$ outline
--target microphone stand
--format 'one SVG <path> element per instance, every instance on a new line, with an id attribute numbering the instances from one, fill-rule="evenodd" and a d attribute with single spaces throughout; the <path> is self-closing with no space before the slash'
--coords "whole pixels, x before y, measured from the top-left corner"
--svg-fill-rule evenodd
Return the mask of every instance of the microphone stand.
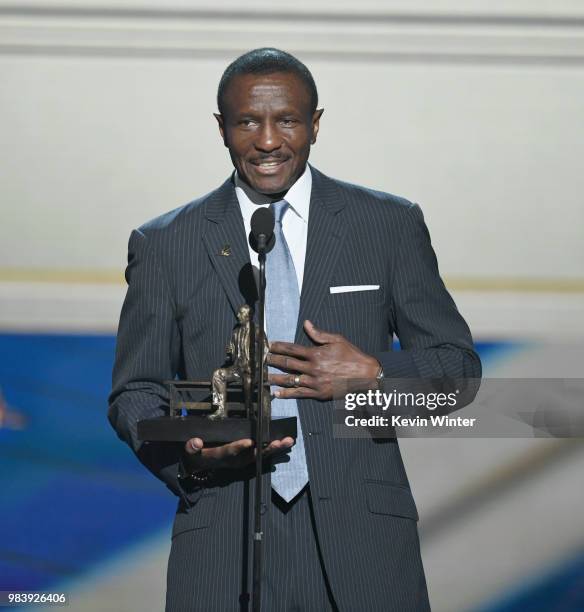
<path id="1" fill-rule="evenodd" d="M 255 428 L 256 455 L 255 462 L 256 473 L 255 488 L 254 513 L 253 554 L 252 608 L 253 612 L 261 612 L 261 578 L 262 570 L 263 540 L 261 507 L 262 501 L 262 455 L 264 431 L 264 409 L 265 377 L 264 349 L 265 327 L 265 290 L 266 282 L 265 273 L 266 251 L 266 234 L 259 234 L 258 241 L 259 280 L 258 302 L 259 314 L 258 312 L 259 331 L 257 345 L 256 367 L 259 376 L 258 385 L 257 404 Z"/>

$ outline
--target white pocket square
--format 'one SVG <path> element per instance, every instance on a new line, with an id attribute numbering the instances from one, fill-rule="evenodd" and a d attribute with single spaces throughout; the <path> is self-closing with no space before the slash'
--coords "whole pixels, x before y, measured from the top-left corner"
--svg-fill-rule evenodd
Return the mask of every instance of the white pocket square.
<path id="1" fill-rule="evenodd" d="M 350 292 L 369 291 L 379 290 L 380 285 L 358 285 L 354 286 L 338 286 L 330 287 L 329 290 L 331 294 L 346 293 Z"/>

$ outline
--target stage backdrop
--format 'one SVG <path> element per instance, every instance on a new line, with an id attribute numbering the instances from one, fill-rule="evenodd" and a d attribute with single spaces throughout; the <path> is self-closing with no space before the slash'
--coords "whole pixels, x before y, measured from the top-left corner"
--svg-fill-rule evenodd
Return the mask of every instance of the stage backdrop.
<path id="1" fill-rule="evenodd" d="M 331 176 L 398 194 L 422 205 L 443 275 L 479 344 L 487 375 L 581 377 L 584 330 L 584 210 L 582 206 L 584 142 L 584 6 L 576 0 L 439 0 L 247 2 L 125 0 L 122 4 L 79 0 L 39 0 L 24 5 L 0 0 L 0 115 L 3 157 L 0 166 L 0 423 L 0 482 L 4 496 L 0 510 L 0 588 L 65 588 L 75 595 L 75 610 L 161 610 L 174 500 L 136 462 L 105 421 L 117 319 L 125 290 L 123 280 L 128 235 L 133 228 L 216 187 L 232 170 L 214 119 L 216 86 L 225 64 L 252 47 L 276 45 L 297 54 L 313 71 L 325 112 L 311 162 Z M 581 445 L 525 440 L 403 440 L 402 448 L 421 516 L 420 530 L 433 610 L 488 610 L 580 609 L 576 586 L 583 576 L 582 493 L 573 483 L 580 482 L 584 461 Z"/>

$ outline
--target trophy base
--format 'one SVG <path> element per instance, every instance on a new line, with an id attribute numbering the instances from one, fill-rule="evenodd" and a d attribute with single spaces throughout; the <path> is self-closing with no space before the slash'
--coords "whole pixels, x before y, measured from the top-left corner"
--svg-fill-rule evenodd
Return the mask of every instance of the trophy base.
<path id="1" fill-rule="evenodd" d="M 255 439 L 255 421 L 243 418 L 227 418 L 215 421 L 199 416 L 187 416 L 173 417 L 164 416 L 155 418 L 142 420 L 137 423 L 138 439 L 147 441 L 185 442 L 194 437 L 200 437 L 206 445 L 219 445 L 242 439 Z M 264 431 L 264 443 L 290 436 L 296 439 L 297 433 L 297 417 L 273 418 L 269 424 L 269 433 Z"/>

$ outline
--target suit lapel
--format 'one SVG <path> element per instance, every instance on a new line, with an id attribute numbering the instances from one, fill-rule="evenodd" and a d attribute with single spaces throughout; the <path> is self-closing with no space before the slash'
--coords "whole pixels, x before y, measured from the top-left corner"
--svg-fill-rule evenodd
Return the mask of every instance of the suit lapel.
<path id="1" fill-rule="evenodd" d="M 345 204 L 334 182 L 311 166 L 313 180 L 310 203 L 306 258 L 300 304 L 299 318 L 295 342 L 303 344 L 311 344 L 303 330 L 303 322 L 307 319 L 315 321 L 324 298 L 329 291 L 330 283 L 341 248 L 346 230 L 346 226 L 341 212 Z"/>
<path id="2" fill-rule="evenodd" d="M 211 197 L 207 203 L 205 214 L 207 226 L 203 239 L 210 260 L 223 286 L 234 314 L 246 300 L 242 294 L 240 276 L 244 267 L 250 265 L 249 252 L 246 240 L 243 220 L 232 180 L 228 179 Z"/>
<path id="3" fill-rule="evenodd" d="M 303 330 L 303 322 L 307 319 L 315 321 L 324 298 L 327 294 L 346 231 L 346 227 L 341 213 L 345 204 L 334 182 L 311 166 L 313 181 L 312 185 L 304 276 L 300 302 L 299 318 L 295 341 L 304 344 L 310 344 Z M 203 239 L 209 258 L 223 286 L 234 314 L 245 301 L 240 286 L 240 275 L 243 268 L 250 265 L 249 250 L 247 245 L 243 220 L 232 180 L 228 179 L 210 198 L 206 205 L 205 215 L 207 226 Z"/>

